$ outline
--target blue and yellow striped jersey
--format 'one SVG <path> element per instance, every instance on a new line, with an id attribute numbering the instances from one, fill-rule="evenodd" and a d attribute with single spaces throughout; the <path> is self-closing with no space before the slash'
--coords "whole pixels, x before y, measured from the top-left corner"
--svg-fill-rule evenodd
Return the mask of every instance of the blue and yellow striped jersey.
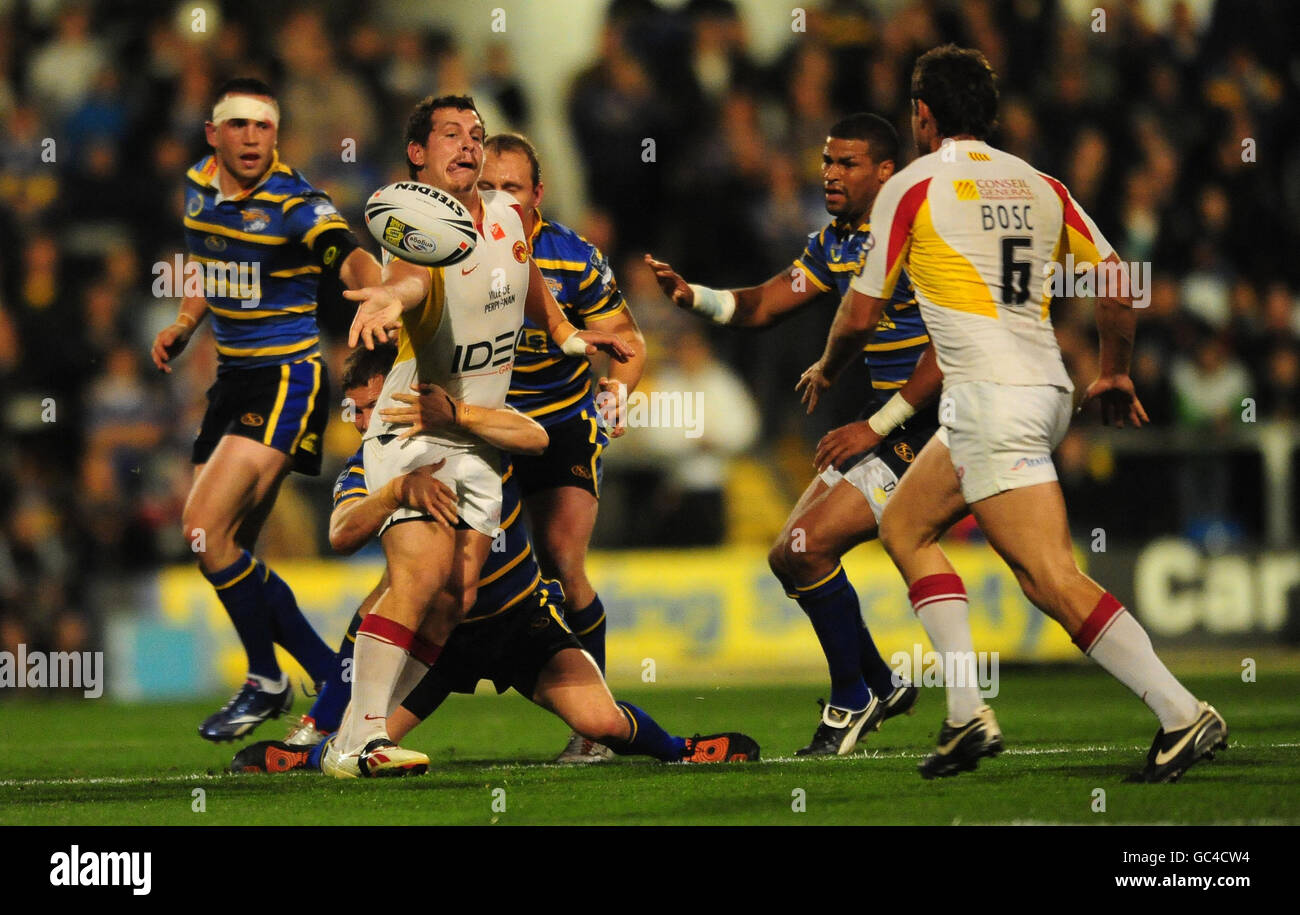
<path id="1" fill-rule="evenodd" d="M 254 187 L 223 200 L 216 184 L 216 159 L 209 155 L 189 170 L 186 175 L 184 228 L 191 260 L 203 266 L 205 287 L 220 363 L 220 370 L 294 362 L 319 352 L 319 332 L 315 315 L 322 258 L 328 258 L 328 252 L 316 252 L 315 244 L 324 231 L 349 228 L 326 194 L 314 188 L 295 170 L 282 163 L 277 152 L 265 177 Z"/>
<path id="2" fill-rule="evenodd" d="M 604 255 L 593 245 L 568 227 L 542 219 L 539 211 L 531 240 L 532 254 L 548 286 L 569 321 L 579 329 L 625 310 L 626 304 Z M 506 403 L 547 427 L 587 410 L 594 414 L 593 382 L 587 358 L 566 356 L 548 334 L 526 318 L 517 338 L 516 359 Z"/>
<path id="3" fill-rule="evenodd" d="M 521 494 L 508 456 L 502 453 L 503 470 L 502 481 L 503 497 L 500 532 L 494 539 L 486 561 L 481 570 L 476 602 L 468 612 L 465 622 L 491 617 L 517 606 L 543 581 L 521 512 Z M 333 505 L 335 509 L 349 501 L 364 498 L 368 493 L 362 461 L 362 449 L 358 450 L 345 465 L 336 482 L 333 493 Z"/>
<path id="4" fill-rule="evenodd" d="M 877 391 L 901 388 L 910 376 L 929 339 L 910 280 L 903 274 L 885 308 L 874 335 L 864 349 L 873 387 Z M 816 288 L 826 293 L 834 292 L 842 298 L 847 291 L 852 280 L 861 270 L 871 249 L 870 224 L 865 222 L 855 228 L 835 219 L 819 232 L 810 234 L 806 250 L 793 262 Z"/>

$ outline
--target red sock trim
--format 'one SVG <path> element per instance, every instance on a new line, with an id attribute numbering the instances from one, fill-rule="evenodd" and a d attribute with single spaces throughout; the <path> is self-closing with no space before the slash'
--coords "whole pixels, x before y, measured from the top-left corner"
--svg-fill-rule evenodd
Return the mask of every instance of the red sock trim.
<path id="1" fill-rule="evenodd" d="M 430 667 L 434 666 L 444 646 L 432 643 L 417 635 L 413 639 L 410 649 L 411 656 Z"/>
<path id="2" fill-rule="evenodd" d="M 1103 636 L 1119 613 L 1126 609 L 1111 593 L 1105 592 L 1073 638 L 1074 644 L 1087 655 L 1097 641 Z"/>
<path id="3" fill-rule="evenodd" d="M 357 636 L 364 634 L 381 641 L 395 645 L 401 649 L 409 651 L 416 636 L 414 632 L 397 622 L 380 616 L 376 613 L 369 613 L 357 629 Z"/>
<path id="4" fill-rule="evenodd" d="M 967 600 L 967 592 L 959 575 L 945 573 L 927 576 L 919 579 L 910 586 L 908 596 L 915 613 L 928 604 L 943 600 Z"/>

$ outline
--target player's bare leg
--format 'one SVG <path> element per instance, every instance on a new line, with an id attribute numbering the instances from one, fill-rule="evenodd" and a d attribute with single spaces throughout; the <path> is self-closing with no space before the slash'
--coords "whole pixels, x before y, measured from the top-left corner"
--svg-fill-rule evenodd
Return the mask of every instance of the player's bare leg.
<path id="1" fill-rule="evenodd" d="M 862 734 L 885 719 L 885 703 L 893 701 L 898 713 L 909 711 L 916 695 L 909 683 L 897 694 L 890 669 L 879 654 L 863 622 L 855 591 L 841 568 L 841 557 L 854 547 L 876 537 L 876 522 L 869 503 L 853 484 L 844 479 L 831 486 L 819 477 L 805 489 L 769 554 L 769 565 L 790 595 L 794 596 L 810 619 L 826 657 L 831 680 L 831 698 L 810 744 L 796 752 L 800 755 L 845 755 L 853 750 Z"/>
<path id="2" fill-rule="evenodd" d="M 385 725 L 403 670 L 411 656 L 424 654 L 423 642 L 418 639 L 417 632 L 450 579 L 456 545 L 455 531 L 430 521 L 416 520 L 391 525 L 382 536 L 390 583 L 358 628 L 354 657 L 352 702 L 333 746 L 346 760 L 359 759 L 366 747 L 390 742 Z M 394 765 L 388 771 L 379 759 L 375 774 L 404 774 L 427 769 L 427 758 L 406 760 L 397 754 L 388 754 Z"/>
<path id="3" fill-rule="evenodd" d="M 631 726 L 625 715 L 619 710 L 598 668 L 589 655 L 576 649 L 565 649 L 556 653 L 540 673 L 532 698 L 535 703 L 559 716 L 576 732 L 592 740 L 603 742 L 607 740 L 627 741 L 631 735 Z"/>
<path id="4" fill-rule="evenodd" d="M 577 487 L 563 486 L 536 492 L 527 498 L 528 513 L 534 525 L 534 538 L 538 561 L 545 576 L 559 581 L 564 590 L 566 602 L 575 609 L 587 607 L 597 596 L 586 574 L 585 564 L 590 539 L 598 513 L 598 500 L 590 493 Z"/>
<path id="5" fill-rule="evenodd" d="M 278 487 L 289 468 L 290 456 L 248 438 L 228 435 L 221 439 L 209 460 L 197 472 L 183 512 L 182 524 L 188 541 L 203 548 L 195 550 L 201 568 L 208 572 L 215 572 L 226 567 L 238 557 L 241 547 L 237 540 L 237 533 L 244 522 Z"/>
<path id="6" fill-rule="evenodd" d="M 604 609 L 587 575 L 585 565 L 588 546 L 598 513 L 598 499 L 588 491 L 572 486 L 561 486 L 535 492 L 526 499 L 538 563 L 545 576 L 559 581 L 565 593 L 566 615 L 580 640 L 591 652 L 603 675 L 605 618 Z M 613 759 L 612 751 L 574 729 L 556 761 L 567 763 L 598 763 Z"/>
<path id="7" fill-rule="evenodd" d="M 691 762 L 695 763 L 756 760 L 759 754 L 758 744 L 746 735 L 732 732 L 686 738 L 671 736 L 645 711 L 628 703 L 615 701 L 596 665 L 587 652 L 572 648 L 558 651 L 541 671 L 532 698 L 535 703 L 559 716 L 577 733 L 611 747 L 624 754 L 645 754 L 666 762 Z"/>
<path id="8" fill-rule="evenodd" d="M 1227 728 L 1221 716 L 1187 690 L 1158 658 L 1144 629 L 1111 594 L 1079 570 L 1073 556 L 1065 506 L 1059 483 L 1053 481 L 1001 492 L 970 506 L 991 544 L 1016 575 L 1027 598 L 1064 627 L 1078 647 L 1142 699 L 1160 721 L 1161 728 L 1141 780 L 1161 781 L 1176 778 L 1198 758 L 1226 745 Z"/>
<path id="9" fill-rule="evenodd" d="M 881 542 L 909 585 L 909 598 L 941 661 L 946 683 L 947 716 L 940 729 L 938 749 L 918 766 L 923 777 L 932 778 L 975 769 L 979 759 L 995 755 L 1002 750 L 1001 732 L 991 709 L 984 703 L 979 691 L 965 588 L 937 541 L 968 510 L 948 450 L 938 434 L 928 442 L 902 479 L 881 516 Z"/>

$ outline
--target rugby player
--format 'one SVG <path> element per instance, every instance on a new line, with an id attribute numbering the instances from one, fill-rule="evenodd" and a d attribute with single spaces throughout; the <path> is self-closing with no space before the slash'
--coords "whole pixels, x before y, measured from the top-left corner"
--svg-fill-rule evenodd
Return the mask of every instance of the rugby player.
<path id="1" fill-rule="evenodd" d="M 491 550 L 482 571 L 476 602 L 451 637 L 436 664 L 388 720 L 389 734 L 398 741 L 439 706 L 451 691 L 473 693 L 479 679 L 491 679 L 501 692 L 511 687 L 561 718 L 587 740 L 598 741 L 623 753 L 649 755 L 664 761 L 704 762 L 757 760 L 760 747 L 744 734 L 726 733 L 690 738 L 670 736 L 640 708 L 613 700 L 598 669 L 557 609 L 565 598 L 558 583 L 544 579 L 520 513 L 521 493 L 517 475 L 507 463 L 503 476 L 503 515 L 499 549 Z M 241 750 L 231 763 L 232 771 L 282 771 L 318 767 L 337 777 L 355 777 L 361 773 L 354 761 L 347 761 L 324 740 L 338 724 L 348 700 L 350 679 L 343 675 L 358 625 L 387 586 L 386 574 L 356 612 L 337 657 L 340 675 L 331 679 L 310 712 L 284 741 L 260 741 Z M 379 531 L 396 501 L 412 506 L 429 497 L 428 511 L 447 519 L 442 506 L 449 506 L 454 521 L 454 494 L 437 479 L 418 470 L 406 475 L 426 493 L 412 496 L 401 482 L 391 494 L 368 492 L 360 448 L 337 479 L 330 525 L 331 546 L 340 553 L 352 553 Z M 364 435 L 373 405 L 392 357 L 392 348 L 378 347 L 373 351 L 359 349 L 350 357 L 344 383 L 357 406 L 354 423 Z M 546 432 L 536 423 L 507 407 L 480 411 L 475 432 L 503 449 L 538 453 L 547 446 Z M 438 413 L 438 397 L 430 392 L 420 397 L 428 405 L 420 416 L 410 411 L 392 411 L 414 422 L 405 430 L 430 429 L 453 422 L 454 410 Z"/>
<path id="2" fill-rule="evenodd" d="M 940 380 L 925 328 L 905 276 L 897 285 L 865 351 L 872 385 L 859 420 L 828 432 L 816 448 L 815 463 L 819 471 L 795 505 L 768 559 L 774 575 L 809 617 L 827 660 L 832 690 L 812 739 L 797 755 L 847 755 L 862 735 L 892 716 L 911 711 L 919 691 L 906 681 L 895 685 L 891 669 L 881 657 L 862 618 L 857 595 L 840 562 L 852 547 L 875 538 L 880 515 L 899 479 L 939 425 L 935 408 L 920 409 L 937 394 Z M 825 206 L 833 221 L 809 238 L 806 248 L 789 269 L 754 287 L 723 291 L 688 283 L 666 263 L 645 256 L 664 292 L 678 305 L 729 327 L 767 327 L 832 292 L 843 296 L 851 279 L 870 258 L 868 212 L 882 186 L 894 172 L 899 143 L 892 125 L 875 115 L 860 112 L 832 125 L 822 154 Z"/>
<path id="3" fill-rule="evenodd" d="M 520 208 L 508 195 L 477 190 L 483 158 L 484 126 L 469 96 L 444 96 L 420 101 L 408 119 L 406 152 L 411 177 L 457 199 L 470 214 L 481 235 L 470 257 L 447 268 L 430 268 L 392 259 L 384 268 L 384 284 L 344 293 L 359 304 L 350 333 L 349 345 L 387 342 L 389 330 L 398 330 L 400 352 L 381 393 L 381 410 L 417 382 L 438 384 L 466 410 L 501 407 L 505 402 L 516 339 L 526 312 L 573 356 L 594 353 L 598 344 L 622 361 L 630 352 L 618 336 L 576 328 L 565 319 L 530 256 Z M 397 747 L 384 730 L 389 709 L 421 679 L 475 599 L 478 575 L 501 517 L 501 466 L 497 450 L 456 428 L 402 438 L 382 414 L 366 432 L 365 471 L 374 488 L 411 469 L 445 459 L 435 476 L 455 486 L 460 521 L 453 531 L 421 511 L 398 507 L 381 532 L 391 584 L 359 628 L 354 661 L 353 713 L 342 725 L 338 743 L 343 752 L 373 774 L 401 775 L 428 767 L 427 756 Z"/>
<path id="4" fill-rule="evenodd" d="M 335 273 L 348 288 L 371 286 L 380 279 L 380 264 L 361 247 L 328 197 L 278 158 L 279 109 L 271 89 L 259 80 L 239 77 L 221 86 L 205 135 L 214 152 L 187 171 L 184 225 L 190 260 L 206 269 L 204 295 L 185 295 L 176 321 L 156 335 L 151 354 L 157 369 L 170 374 L 169 361 L 180 353 L 210 312 L 219 360 L 217 382 L 207 391 L 208 407 L 193 448 L 194 480 L 183 514 L 183 528 L 204 574 L 229 614 L 247 654 L 248 678 L 228 704 L 199 725 L 200 736 L 216 742 L 238 738 L 292 706 L 293 692 L 275 657 L 274 644 L 279 642 L 317 682 L 326 678 L 333 653 L 312 629 L 283 580 L 251 552 L 287 473 L 320 474 L 321 442 L 329 406 L 328 376 L 320 354 L 316 310 L 317 286 L 324 272 Z"/>
<path id="5" fill-rule="evenodd" d="M 986 142 L 996 120 L 998 95 L 993 72 L 980 52 L 946 44 L 919 57 L 912 77 L 912 128 L 921 157 L 894 176 L 878 197 L 871 212 L 878 248 L 839 307 L 823 356 L 800 381 L 807 394 L 824 390 L 859 349 L 892 298 L 904 270 L 910 276 L 943 373 L 942 430 L 927 444 L 887 505 L 881 523 L 881 541 L 910 586 L 910 598 L 939 655 L 969 667 L 948 690 L 948 715 L 941 728 L 938 749 L 919 766 L 924 777 L 952 775 L 1001 750 L 1002 739 L 995 718 L 977 690 L 965 587 L 936 541 L 952 522 L 970 509 L 990 543 L 1015 574 L 1027 598 L 1066 629 L 1079 649 L 1137 694 L 1161 723 L 1137 781 L 1174 781 L 1192 764 L 1226 746 L 1227 724 L 1213 707 L 1193 696 L 1158 659 L 1143 628 L 1115 597 L 1079 570 L 1073 557 L 1066 512 L 1051 454 L 1066 433 L 1073 410 L 1072 390 L 1050 319 L 1050 286 L 1033 282 L 1072 255 L 1077 270 L 1106 266 L 1109 289 L 1097 288 L 1100 375 L 1088 388 L 1082 401 L 1099 401 L 1104 421 L 1139 426 L 1148 419 L 1128 374 L 1136 324 L 1127 282 L 1113 282 L 1125 265 L 1062 183 Z"/>
<path id="6" fill-rule="evenodd" d="M 601 330 L 620 336 L 633 351 L 626 363 L 612 362 L 608 374 L 593 387 L 590 364 L 585 356 L 567 356 L 546 333 L 526 318 L 516 346 L 516 360 L 507 403 L 544 425 L 551 443 L 541 456 L 516 456 L 512 462 L 528 513 L 539 564 L 545 576 L 559 581 L 566 599 L 565 618 L 601 670 L 605 670 L 606 610 L 586 575 L 585 562 L 589 542 L 596 520 L 605 446 L 625 432 L 625 411 L 618 409 L 640 380 L 645 366 L 646 344 L 602 253 L 573 230 L 543 217 L 539 209 L 544 192 L 539 159 L 531 142 L 518 134 L 498 134 L 488 137 L 479 189 L 505 191 L 521 205 L 533 258 L 567 318 L 578 328 L 599 323 Z M 611 750 L 574 732 L 556 761 L 564 763 L 603 762 L 613 757 Z M 597 409 L 608 405 L 608 416 Z"/>

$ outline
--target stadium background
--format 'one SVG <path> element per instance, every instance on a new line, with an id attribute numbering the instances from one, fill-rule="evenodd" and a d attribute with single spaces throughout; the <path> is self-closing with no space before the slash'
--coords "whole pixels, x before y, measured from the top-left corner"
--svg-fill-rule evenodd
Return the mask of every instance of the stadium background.
<path id="1" fill-rule="evenodd" d="M 191 566 L 180 526 L 191 442 L 216 365 L 206 333 L 194 341 L 171 377 L 148 366 L 147 346 L 178 305 L 153 294 L 154 266 L 179 253 L 183 170 L 205 152 L 201 132 L 215 86 L 232 74 L 258 74 L 280 89 L 283 158 L 330 192 L 357 228 L 365 195 L 404 172 L 400 134 L 410 103 L 427 93 L 472 92 L 490 130 L 522 129 L 540 145 L 549 215 L 576 227 L 605 250 L 651 347 L 645 390 L 703 395 L 698 438 L 679 428 L 634 429 L 610 448 L 592 574 L 610 612 L 611 680 L 640 680 L 652 658 L 660 682 L 825 675 L 810 626 L 766 572 L 765 549 L 809 475 L 817 436 L 855 411 L 853 378 L 840 382 L 832 408 L 804 418 L 792 383 L 819 354 L 835 301 L 828 300 L 768 334 L 715 330 L 671 308 L 638 260 L 650 250 L 695 282 L 748 286 L 785 267 L 824 221 L 818 171 L 825 128 L 842 113 L 871 109 L 896 122 L 911 157 L 906 84 L 915 55 L 945 39 L 981 47 L 1002 78 L 1001 145 L 1064 180 L 1125 258 L 1154 264 L 1152 302 L 1140 317 L 1134 375 L 1154 427 L 1135 434 L 1078 422 L 1057 455 L 1082 561 L 1136 610 L 1157 639 L 1197 645 L 1293 645 L 1300 640 L 1296 410 L 1300 409 L 1300 164 L 1296 8 L 1270 2 L 1104 3 L 1105 31 L 1096 31 L 1095 3 L 1012 0 L 1005 2 L 674 2 L 581 0 L 350 4 L 0 2 L 0 468 L 0 648 L 107 649 L 110 694 L 127 698 L 212 692 L 239 677 L 242 658 L 221 608 Z M 330 642 L 379 572 L 376 552 L 345 562 L 324 557 L 329 483 L 357 440 L 338 414 L 332 423 L 324 475 L 287 483 L 261 545 Z M 952 535 L 971 594 L 977 644 L 1010 659 L 1072 658 L 1068 640 L 1027 609 L 1012 580 L 969 524 Z M 847 563 L 885 655 L 925 642 L 890 563 L 871 545 Z M 1053 312 L 1075 382 L 1095 372 L 1089 304 L 1065 300 Z M 324 290 L 320 312 L 336 386 L 351 307 Z"/>

